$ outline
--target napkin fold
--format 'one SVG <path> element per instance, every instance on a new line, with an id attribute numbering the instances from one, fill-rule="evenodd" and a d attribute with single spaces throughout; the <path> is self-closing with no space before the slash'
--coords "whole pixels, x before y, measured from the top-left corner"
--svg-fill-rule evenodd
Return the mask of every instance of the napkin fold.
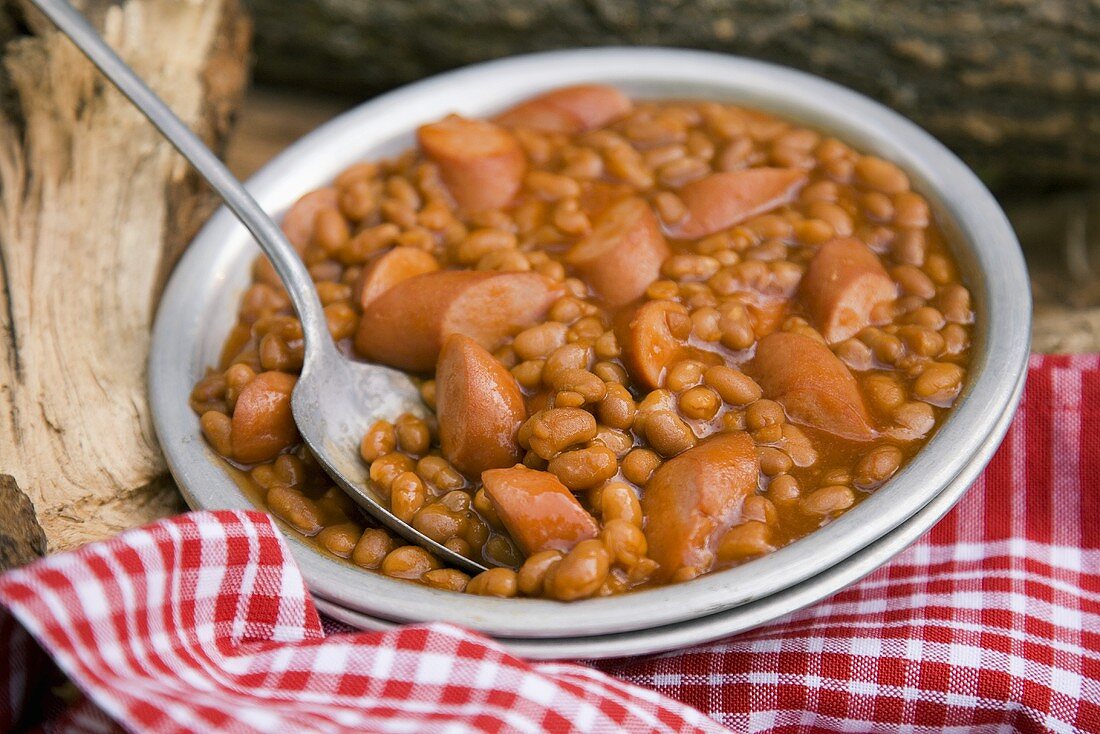
<path id="1" fill-rule="evenodd" d="M 327 635 L 279 531 L 262 512 L 189 513 L 6 573 L 0 584 L 0 730 L 39 725 L 46 731 L 262 732 L 681 731 L 863 732 L 1100 731 L 1100 358 L 1034 357 L 1021 409 L 989 468 L 954 510 L 914 546 L 859 583 L 805 610 L 739 636 L 664 654 L 582 664 L 525 662 L 479 634 L 444 624 L 406 626 L 390 632 L 354 632 L 329 622 Z M 76 686 L 65 685 L 54 665 Z"/>

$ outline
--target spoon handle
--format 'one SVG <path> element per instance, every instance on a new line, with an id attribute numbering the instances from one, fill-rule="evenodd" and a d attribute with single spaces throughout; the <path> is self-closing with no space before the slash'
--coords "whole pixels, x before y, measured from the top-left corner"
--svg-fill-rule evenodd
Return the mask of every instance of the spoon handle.
<path id="1" fill-rule="evenodd" d="M 31 0 L 147 118 L 212 187 L 251 233 L 270 260 L 286 288 L 301 321 L 308 353 L 334 348 L 321 304 L 305 266 L 278 226 L 217 157 L 171 110 L 102 39 L 84 17 L 65 0 Z"/>

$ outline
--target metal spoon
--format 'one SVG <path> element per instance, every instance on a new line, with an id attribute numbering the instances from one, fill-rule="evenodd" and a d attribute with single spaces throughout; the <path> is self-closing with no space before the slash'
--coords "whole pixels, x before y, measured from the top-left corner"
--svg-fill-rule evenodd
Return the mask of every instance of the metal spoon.
<path id="1" fill-rule="evenodd" d="M 476 574 L 486 567 L 448 549 L 396 517 L 376 495 L 358 453 L 359 442 L 369 425 L 379 418 L 392 419 L 406 411 L 422 416 L 427 412 L 417 389 L 405 373 L 381 366 L 351 361 L 339 352 L 330 335 L 320 301 L 305 266 L 280 229 L 222 163 L 102 39 L 83 16 L 64 0 L 31 0 L 149 120 L 213 188 L 254 237 L 284 283 L 302 325 L 305 345 L 304 365 L 292 396 L 293 415 L 303 439 L 325 470 L 356 502 L 386 527 L 458 568 Z"/>

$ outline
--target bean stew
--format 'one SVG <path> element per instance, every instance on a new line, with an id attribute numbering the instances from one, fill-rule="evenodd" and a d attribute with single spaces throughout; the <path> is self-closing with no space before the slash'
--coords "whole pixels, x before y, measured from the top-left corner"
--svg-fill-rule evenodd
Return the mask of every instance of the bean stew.
<path id="1" fill-rule="evenodd" d="M 973 317 L 970 298 L 926 202 L 900 167 L 811 129 L 753 110 L 716 102 L 631 100 L 610 86 L 584 85 L 544 93 L 485 121 L 452 116 L 418 129 L 416 146 L 392 160 L 358 162 L 290 207 L 282 226 L 312 274 L 333 337 L 347 353 L 415 374 L 432 419 L 406 415 L 368 427 L 359 448 L 375 490 L 398 516 L 435 540 L 492 568 L 472 578 L 378 526 L 332 483 L 300 443 L 289 401 L 303 357 L 302 329 L 269 262 L 260 256 L 218 364 L 194 387 L 190 400 L 212 449 L 242 469 L 267 510 L 322 548 L 363 568 L 441 589 L 496 596 L 576 600 L 685 580 L 768 554 L 833 520 L 885 484 L 925 443 L 965 385 Z"/>

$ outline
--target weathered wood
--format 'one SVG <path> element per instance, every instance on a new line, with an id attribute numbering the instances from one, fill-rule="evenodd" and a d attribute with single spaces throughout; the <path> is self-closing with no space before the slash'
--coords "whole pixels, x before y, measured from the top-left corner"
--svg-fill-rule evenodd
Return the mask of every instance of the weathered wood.
<path id="1" fill-rule="evenodd" d="M 157 447 L 146 404 L 145 369 L 154 304 L 168 267 L 209 211 L 213 198 L 201 188 L 184 162 L 130 104 L 102 79 L 76 48 L 30 11 L 8 29 L 23 35 L 7 41 L 3 51 L 5 114 L 0 119 L 0 471 L 11 475 L 32 501 L 52 551 L 68 548 L 179 510 L 181 503 Z M 98 2 L 84 6 L 107 40 L 168 103 L 212 144 L 222 144 L 245 84 L 249 26 L 235 0 L 128 0 L 120 5 Z"/>
<path id="2" fill-rule="evenodd" d="M 442 70 L 490 58 L 550 48 L 614 44 L 672 45 L 717 50 L 776 61 L 823 75 L 871 95 L 916 120 L 961 153 L 990 180 L 1017 179 L 1034 184 L 1043 181 L 1100 180 L 1100 4 L 1090 0 L 955 0 L 809 0 L 795 4 L 782 0 L 524 0 L 504 4 L 496 0 L 371 0 L 307 0 L 291 3 L 280 0 L 249 0 L 256 16 L 258 79 L 368 95 Z"/>
<path id="3" fill-rule="evenodd" d="M 0 515 L 0 571 L 24 565 L 44 555 L 47 547 L 46 537 L 36 518 L 33 506 L 25 494 L 19 490 L 13 477 L 0 473 L 0 507 L 4 508 Z"/>

